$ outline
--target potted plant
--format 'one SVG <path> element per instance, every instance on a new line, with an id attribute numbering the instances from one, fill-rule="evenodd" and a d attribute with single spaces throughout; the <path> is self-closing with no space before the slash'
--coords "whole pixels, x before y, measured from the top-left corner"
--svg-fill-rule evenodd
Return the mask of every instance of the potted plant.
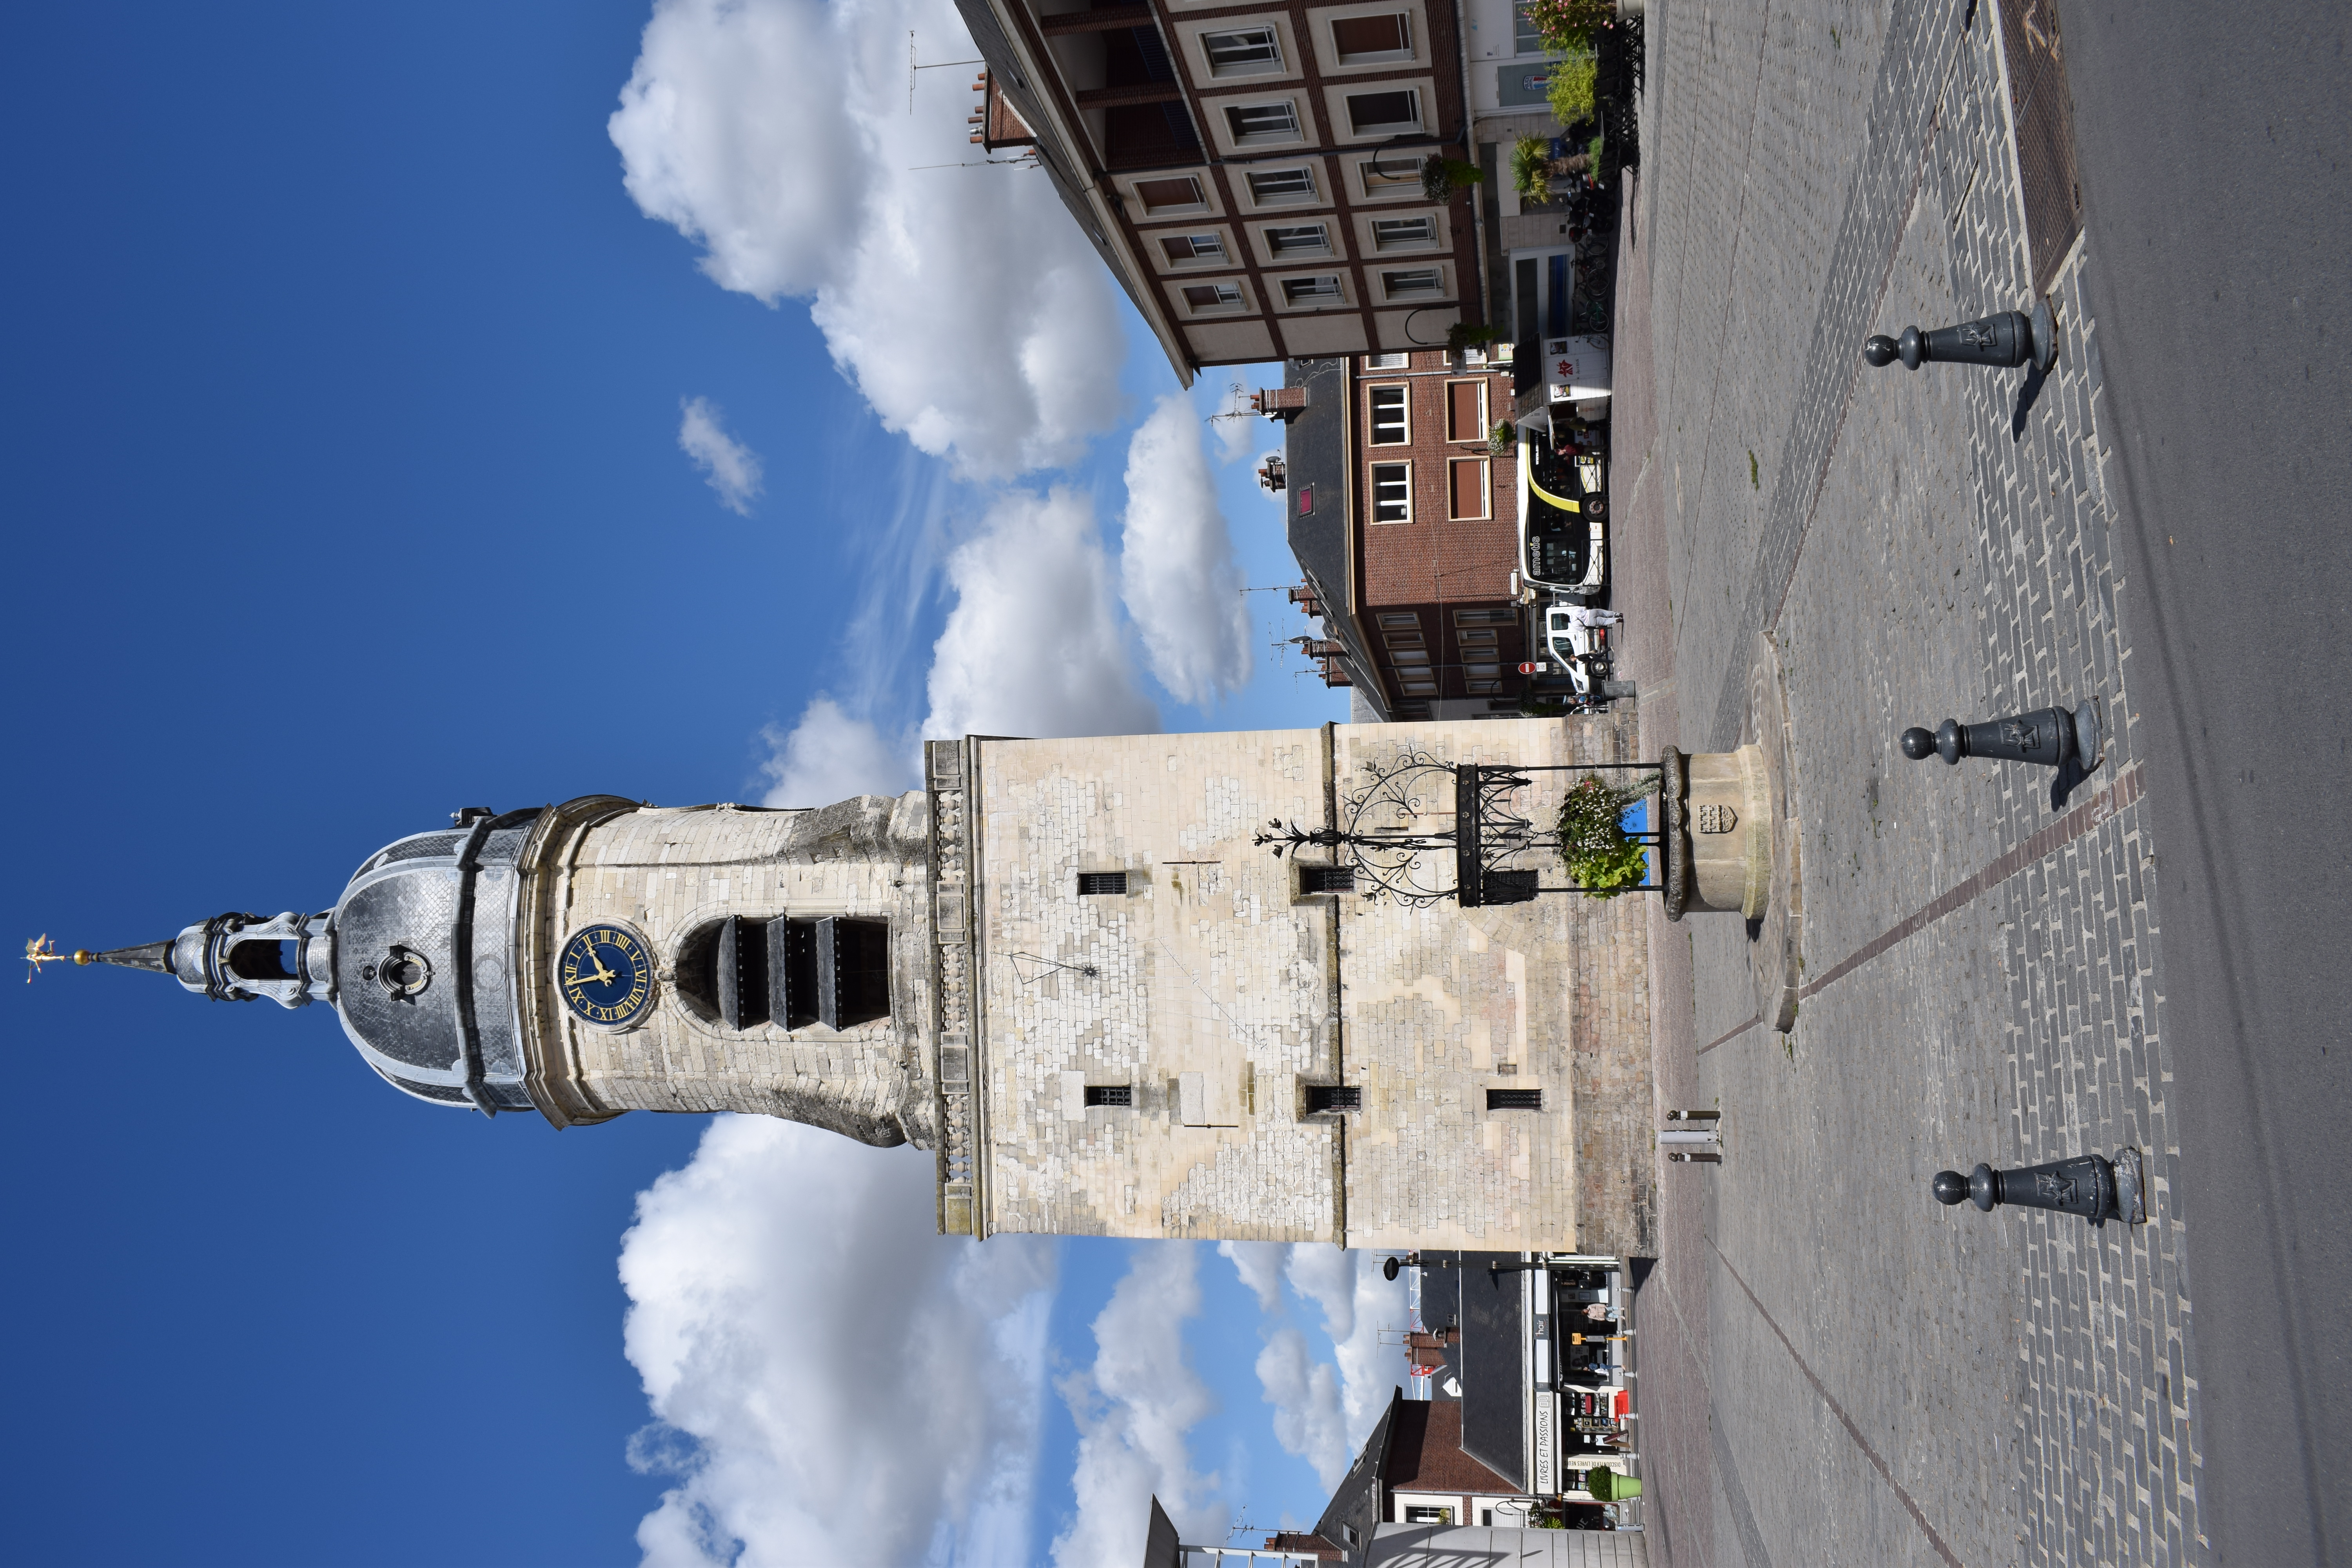
<path id="1" fill-rule="evenodd" d="M 1487 324 L 1458 321 L 1448 329 L 1447 350 L 1456 355 L 1472 347 L 1484 347 L 1499 340 L 1501 334 L 1498 329 Z"/>
<path id="2" fill-rule="evenodd" d="M 1587 50 L 1553 63 L 1548 73 L 1547 100 L 1553 114 L 1564 128 L 1572 127 L 1593 114 L 1598 64 L 1595 56 Z"/>
<path id="3" fill-rule="evenodd" d="M 1484 173 L 1475 164 L 1433 153 L 1422 164 L 1421 176 L 1425 197 L 1433 201 L 1447 200 L 1454 192 L 1483 182 Z"/>
<path id="4" fill-rule="evenodd" d="M 1499 458 L 1509 456 L 1517 447 L 1517 427 L 1508 421 L 1498 421 L 1493 426 L 1488 437 L 1488 448 L 1490 456 Z"/>
<path id="5" fill-rule="evenodd" d="M 1549 142 L 1539 137 L 1520 138 L 1514 145 L 1510 159 L 1514 187 L 1528 203 L 1538 204 L 1549 202 L 1552 195 L 1549 184 L 1550 165 L 1550 150 Z"/>
<path id="6" fill-rule="evenodd" d="M 1556 822 L 1559 850 L 1570 878 L 1590 896 L 1613 898 L 1642 884 L 1647 874 L 1646 846 L 1628 834 L 1622 823 L 1625 812 L 1649 794 L 1649 785 L 1612 786 L 1596 774 L 1589 774 L 1568 791 Z"/>

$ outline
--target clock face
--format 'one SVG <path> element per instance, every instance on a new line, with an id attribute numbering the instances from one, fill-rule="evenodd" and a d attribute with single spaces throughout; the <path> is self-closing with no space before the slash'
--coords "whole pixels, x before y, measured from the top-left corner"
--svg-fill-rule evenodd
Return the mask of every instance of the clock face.
<path id="1" fill-rule="evenodd" d="M 620 1028 L 635 1021 L 649 1008 L 653 996 L 654 963 L 644 938 L 629 927 L 614 924 L 597 924 L 577 931 L 564 944 L 558 958 L 558 986 L 571 1010 L 584 1022 L 602 1026 Z"/>

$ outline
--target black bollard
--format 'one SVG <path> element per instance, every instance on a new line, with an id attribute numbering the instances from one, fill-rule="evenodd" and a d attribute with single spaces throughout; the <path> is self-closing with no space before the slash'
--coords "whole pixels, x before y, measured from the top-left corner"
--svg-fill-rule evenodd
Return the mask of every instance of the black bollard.
<path id="1" fill-rule="evenodd" d="M 1932 1194 L 1938 1202 L 1951 1207 L 1966 1199 L 1986 1213 L 2000 1205 L 2038 1208 L 2076 1215 L 2097 1226 L 2113 1217 L 2132 1225 L 2146 1222 L 2140 1157 L 2137 1149 L 2126 1148 L 2110 1160 L 2095 1154 L 2030 1167 L 1998 1171 L 1980 1162 L 1966 1178 L 1954 1170 L 1939 1171 L 1932 1180 Z"/>
<path id="2" fill-rule="evenodd" d="M 2031 364 L 2046 373 L 2054 363 L 2057 345 L 2054 323 L 2046 301 L 2037 301 L 2032 313 L 2007 311 L 1953 326 L 1923 331 L 1916 325 L 1906 327 L 1898 339 L 1878 334 L 1866 339 L 1862 354 L 1871 366 L 1883 368 L 1898 359 L 1912 371 L 1929 362 L 2012 367 Z"/>
<path id="3" fill-rule="evenodd" d="M 2087 701 L 2072 710 L 2052 708 L 1965 726 L 1949 718 L 1934 732 L 1919 726 L 1905 730 L 1899 740 L 1905 756 L 1916 762 L 1937 754 L 1954 766 L 1964 757 L 2017 760 L 2059 768 L 2074 760 L 2086 773 L 2096 766 L 2104 745 L 2096 702 Z"/>

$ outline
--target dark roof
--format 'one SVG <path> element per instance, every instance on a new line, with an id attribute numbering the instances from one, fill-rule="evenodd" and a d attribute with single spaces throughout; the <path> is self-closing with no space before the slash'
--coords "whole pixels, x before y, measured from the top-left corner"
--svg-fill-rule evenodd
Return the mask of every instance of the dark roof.
<path id="1" fill-rule="evenodd" d="M 1286 432 L 1286 538 L 1302 573 L 1324 606 L 1328 634 L 1346 647 L 1356 691 L 1362 693 L 1382 720 L 1388 719 L 1385 695 L 1355 620 L 1352 575 L 1349 571 L 1349 448 L 1346 399 L 1350 362 L 1344 358 L 1288 361 L 1284 385 L 1307 389 L 1307 407 L 1287 424 Z"/>
<path id="2" fill-rule="evenodd" d="M 1504 1475 L 1464 1451 L 1461 1444 L 1464 1406 L 1454 1401 L 1406 1402 L 1399 1405 L 1382 1483 L 1384 1494 L 1399 1490 L 1447 1491 L 1512 1494 L 1521 1489 Z"/>
<path id="3" fill-rule="evenodd" d="M 1155 1495 L 1151 1496 L 1146 1544 L 1142 1568 L 1181 1568 L 1181 1547 L 1179 1533 Z"/>
<path id="4" fill-rule="evenodd" d="M 1431 1259 L 1458 1259 L 1462 1267 L 1432 1268 L 1424 1273 L 1423 1318 L 1433 1329 L 1443 1325 L 1431 1304 L 1433 1296 L 1454 1298 L 1463 1335 L 1448 1357 L 1462 1384 L 1461 1448 L 1507 1480 L 1510 1491 L 1526 1489 L 1525 1423 L 1526 1384 L 1520 1273 L 1489 1274 L 1488 1262 L 1518 1263 L 1517 1253 L 1426 1252 Z"/>
<path id="5" fill-rule="evenodd" d="M 1392 1391 L 1391 1403 L 1370 1436 L 1315 1526 L 1315 1533 L 1344 1548 L 1349 1563 L 1368 1563 L 1375 1530 L 1381 1519 L 1382 1478 L 1400 1410 L 1407 1407 L 1401 1387 Z"/>

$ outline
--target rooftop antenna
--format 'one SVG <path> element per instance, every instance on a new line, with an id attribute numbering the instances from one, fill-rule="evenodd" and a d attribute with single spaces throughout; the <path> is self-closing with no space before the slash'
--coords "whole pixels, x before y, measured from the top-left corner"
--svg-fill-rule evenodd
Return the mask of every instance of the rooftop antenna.
<path id="1" fill-rule="evenodd" d="M 1244 405 L 1245 395 L 1244 384 L 1235 381 L 1228 385 L 1233 401 L 1232 406 L 1224 412 L 1208 416 L 1208 422 L 1216 423 L 1227 420 L 1257 417 L 1256 413 Z"/>
<path id="2" fill-rule="evenodd" d="M 985 64 L 984 59 L 918 64 L 916 30 L 909 29 L 909 83 L 908 97 L 910 116 L 914 113 L 917 79 L 916 73 L 922 69 Z"/>

